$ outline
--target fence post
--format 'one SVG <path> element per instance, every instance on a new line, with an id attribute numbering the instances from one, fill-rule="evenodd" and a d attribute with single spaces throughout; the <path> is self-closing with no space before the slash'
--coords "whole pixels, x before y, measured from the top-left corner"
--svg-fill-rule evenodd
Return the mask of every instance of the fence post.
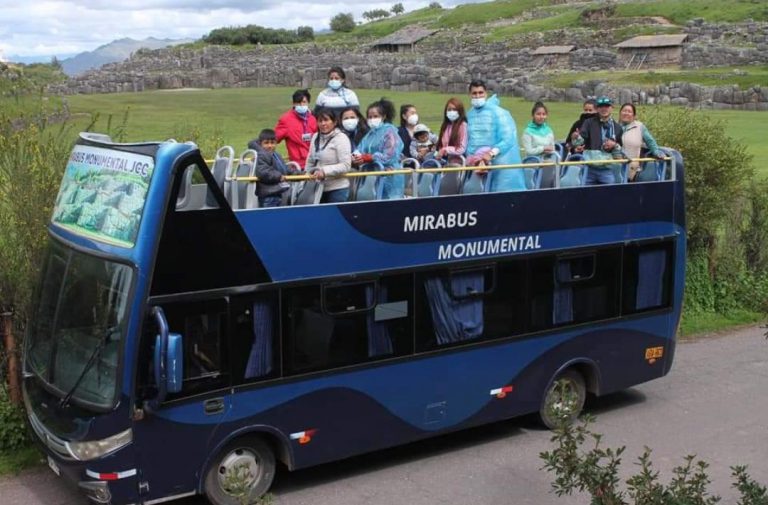
<path id="1" fill-rule="evenodd" d="M 16 342 L 13 333 L 13 312 L 4 312 L 0 314 L 0 333 L 2 333 L 7 363 L 7 380 L 10 400 L 15 405 L 21 405 L 21 392 L 19 378 L 19 373 L 18 358 L 16 350 Z"/>

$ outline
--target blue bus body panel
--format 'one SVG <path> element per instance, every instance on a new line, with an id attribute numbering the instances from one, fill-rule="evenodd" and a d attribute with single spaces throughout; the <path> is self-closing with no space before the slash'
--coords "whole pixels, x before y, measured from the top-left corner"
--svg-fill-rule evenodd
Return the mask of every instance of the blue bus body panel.
<path id="1" fill-rule="evenodd" d="M 672 236 L 685 230 L 674 218 L 674 183 L 661 183 L 578 188 L 555 191 L 548 190 L 387 201 L 364 204 L 325 205 L 236 211 L 236 215 L 274 282 L 432 265 L 436 263 L 475 260 L 518 253 L 531 253 Z M 474 225 L 427 229 L 425 216 L 448 223 L 463 217 Z"/>

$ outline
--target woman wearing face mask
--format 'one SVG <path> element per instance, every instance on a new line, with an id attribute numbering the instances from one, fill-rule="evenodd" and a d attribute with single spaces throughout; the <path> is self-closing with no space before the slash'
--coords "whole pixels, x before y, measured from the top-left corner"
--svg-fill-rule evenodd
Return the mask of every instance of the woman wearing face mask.
<path id="1" fill-rule="evenodd" d="M 459 156 L 463 156 L 466 151 L 468 141 L 466 113 L 462 101 L 452 96 L 447 102 L 444 109 L 444 116 L 439 135 L 437 146 L 437 158 L 446 160 L 448 164 L 455 164 L 459 162 Z"/>
<path id="2" fill-rule="evenodd" d="M 405 104 L 400 106 L 400 127 L 398 128 L 398 132 L 403 144 L 402 157 L 410 157 L 410 147 L 413 137 L 413 131 L 416 125 L 419 124 L 419 117 L 415 106 L 410 104 Z"/>
<path id="3" fill-rule="evenodd" d="M 526 156 L 538 156 L 544 161 L 550 162 L 554 160 L 555 145 L 554 134 L 547 122 L 548 114 L 548 108 L 541 102 L 536 102 L 532 109 L 532 119 L 526 127 L 522 135 L 522 143 Z M 545 188 L 554 187 L 555 176 L 553 167 L 540 168 L 542 176 L 540 187 Z"/>
<path id="4" fill-rule="evenodd" d="M 349 180 L 345 177 L 339 177 L 351 169 L 351 149 L 348 137 L 337 128 L 337 118 L 332 111 L 325 109 L 320 109 L 317 114 L 318 131 L 312 138 L 306 168 L 306 172 L 314 176 L 316 180 L 325 181 L 323 194 L 320 203 L 332 203 L 347 202 L 349 194 Z"/>
<path id="5" fill-rule="evenodd" d="M 354 107 L 359 108 L 359 101 L 355 92 L 345 86 L 346 75 L 344 71 L 341 67 L 335 66 L 328 71 L 328 80 L 327 87 L 319 93 L 316 103 L 315 114 L 322 108 L 331 110 L 338 116 L 346 107 Z"/>
<path id="6" fill-rule="evenodd" d="M 362 115 L 357 107 L 347 107 L 342 111 L 340 116 L 341 124 L 341 129 L 347 136 L 350 140 L 352 151 L 354 152 L 362 139 L 368 131 L 366 120 Z"/>
<path id="7" fill-rule="evenodd" d="M 380 163 L 386 171 L 401 168 L 400 156 L 403 149 L 403 144 L 396 127 L 391 123 L 394 115 L 394 105 L 389 101 L 383 98 L 367 107 L 367 123 L 369 130 L 360 143 L 358 147 L 360 154 L 353 156 L 353 162 L 359 164 L 374 162 Z M 383 199 L 395 199 L 404 197 L 405 176 L 401 174 L 392 176 L 383 177 Z"/>

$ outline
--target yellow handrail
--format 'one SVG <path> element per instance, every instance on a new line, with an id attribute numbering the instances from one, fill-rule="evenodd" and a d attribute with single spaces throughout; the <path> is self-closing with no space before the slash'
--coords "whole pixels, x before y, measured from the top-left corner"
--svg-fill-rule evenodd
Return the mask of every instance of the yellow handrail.
<path id="1" fill-rule="evenodd" d="M 483 171 L 533 168 L 581 165 L 592 165 L 621 164 L 635 161 L 639 162 L 656 161 L 670 161 L 669 157 L 663 158 L 646 158 L 574 161 L 518 164 L 464 167 L 421 168 L 417 169 L 397 169 L 378 171 L 348 172 L 332 178 L 351 178 L 371 176 L 387 176 L 420 173 L 445 173 L 469 171 Z M 284 176 L 286 181 L 295 181 L 314 180 L 315 176 L 308 174 Z M 244 176 L 240 177 L 234 176 L 226 179 L 232 181 L 259 182 L 258 177 Z"/>

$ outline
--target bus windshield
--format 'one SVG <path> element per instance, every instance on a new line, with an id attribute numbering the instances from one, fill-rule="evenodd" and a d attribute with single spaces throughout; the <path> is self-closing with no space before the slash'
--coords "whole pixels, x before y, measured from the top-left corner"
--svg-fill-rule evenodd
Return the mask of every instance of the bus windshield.
<path id="1" fill-rule="evenodd" d="M 72 400 L 84 406 L 107 408 L 112 407 L 115 397 L 120 344 L 124 339 L 128 318 L 129 294 L 133 273 L 129 266 L 84 254 L 50 240 L 45 258 L 35 312 L 31 318 L 27 338 L 27 369 L 63 396 L 71 393 Z"/>

